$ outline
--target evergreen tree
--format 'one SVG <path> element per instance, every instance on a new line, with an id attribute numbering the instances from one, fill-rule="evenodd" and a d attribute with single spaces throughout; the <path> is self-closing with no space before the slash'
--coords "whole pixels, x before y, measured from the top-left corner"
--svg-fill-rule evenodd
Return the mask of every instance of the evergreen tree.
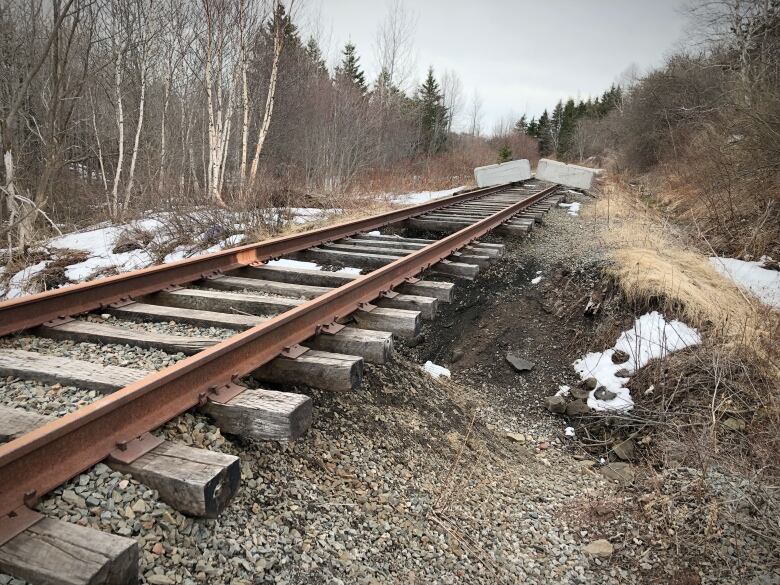
<path id="1" fill-rule="evenodd" d="M 527 126 L 526 133 L 529 136 L 537 138 L 539 137 L 538 128 L 538 123 L 533 116 Z"/>
<path id="2" fill-rule="evenodd" d="M 515 125 L 515 131 L 521 134 L 528 134 L 528 125 L 527 118 L 524 113 Z"/>
<path id="3" fill-rule="evenodd" d="M 504 144 L 499 150 L 498 157 L 498 163 L 504 163 L 512 160 L 512 152 L 508 145 Z"/>
<path id="4" fill-rule="evenodd" d="M 316 40 L 313 36 L 310 36 L 305 47 L 305 53 L 314 71 L 319 72 L 326 72 L 327 68 L 319 46 Z"/>
<path id="5" fill-rule="evenodd" d="M 545 109 L 543 113 L 540 117 L 537 124 L 536 136 L 539 140 L 540 146 L 540 152 L 544 157 L 551 153 L 550 144 L 550 134 L 549 130 L 550 126 L 550 118 L 547 110 Z"/>
<path id="6" fill-rule="evenodd" d="M 446 132 L 448 119 L 448 112 L 446 107 L 443 103 L 443 98 L 437 82 L 434 76 L 433 68 L 431 67 L 425 80 L 418 90 L 417 99 L 420 110 L 421 146 L 424 152 L 431 154 L 439 152 L 444 148 L 447 136 Z"/>
<path id="7" fill-rule="evenodd" d="M 356 48 L 353 43 L 348 42 L 343 50 L 341 64 L 337 67 L 336 74 L 338 80 L 342 80 L 354 86 L 364 95 L 367 90 L 365 75 L 361 68 L 359 63 L 360 59 L 356 53 Z"/>

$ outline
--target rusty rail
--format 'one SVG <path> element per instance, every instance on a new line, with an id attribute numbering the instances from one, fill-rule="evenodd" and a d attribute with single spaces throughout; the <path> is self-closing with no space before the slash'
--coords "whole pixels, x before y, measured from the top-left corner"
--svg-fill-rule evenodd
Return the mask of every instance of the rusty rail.
<path id="1" fill-rule="evenodd" d="M 139 296 L 159 291 L 170 285 L 181 285 L 198 280 L 211 273 L 231 270 L 257 262 L 263 262 L 321 244 L 392 224 L 429 211 L 493 193 L 505 189 L 507 185 L 479 189 L 362 219 L 342 223 L 289 236 L 281 237 L 166 264 L 151 267 L 61 288 L 0 303 L 0 336 L 24 330 L 58 318 L 94 310 L 131 296 Z"/>
<path id="2" fill-rule="evenodd" d="M 513 215 L 555 191 L 555 186 L 537 193 L 457 232 L 357 279 L 221 342 L 216 345 L 54 421 L 0 447 L 0 523 L 25 510 L 46 493 L 105 458 L 120 445 L 156 428 L 177 415 L 207 400 L 211 394 L 276 357 L 287 347 L 302 342 L 336 319 L 347 316 L 378 296 L 412 277 L 498 226 Z"/>

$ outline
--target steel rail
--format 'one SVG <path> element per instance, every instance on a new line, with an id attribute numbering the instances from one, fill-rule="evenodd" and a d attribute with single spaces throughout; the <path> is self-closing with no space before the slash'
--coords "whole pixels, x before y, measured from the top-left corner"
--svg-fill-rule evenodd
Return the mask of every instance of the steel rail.
<path id="1" fill-rule="evenodd" d="M 120 445 L 158 427 L 177 415 L 207 400 L 211 393 L 276 357 L 286 348 L 317 334 L 322 327 L 359 309 L 378 296 L 412 277 L 498 226 L 513 215 L 559 188 L 555 186 L 537 193 L 455 233 L 292 309 L 163 370 L 157 372 L 18 438 L 0 447 L 0 523 L 25 505 L 30 506 L 46 493 L 102 460 Z"/>
<path id="2" fill-rule="evenodd" d="M 167 264 L 154 266 L 24 297 L 0 303 L 0 336 L 24 330 L 58 318 L 98 309 L 131 296 L 139 296 L 159 291 L 168 286 L 190 283 L 212 273 L 229 271 L 256 262 L 262 262 L 328 242 L 402 221 L 423 213 L 494 193 L 507 188 L 510 184 L 472 190 L 456 195 L 357 220 L 233 248 Z"/>

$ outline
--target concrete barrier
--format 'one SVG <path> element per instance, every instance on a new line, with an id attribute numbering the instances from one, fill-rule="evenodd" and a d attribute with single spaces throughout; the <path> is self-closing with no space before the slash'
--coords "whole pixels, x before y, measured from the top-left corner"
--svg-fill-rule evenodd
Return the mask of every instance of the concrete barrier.
<path id="1" fill-rule="evenodd" d="M 489 165 L 475 168 L 474 173 L 475 179 L 479 187 L 484 187 L 503 184 L 513 182 L 527 180 L 531 178 L 530 162 L 526 159 L 521 159 L 498 164 Z"/>
<path id="2" fill-rule="evenodd" d="M 540 159 L 536 173 L 536 178 L 540 180 L 559 184 L 578 189 L 587 189 L 591 188 L 593 178 L 598 174 L 597 170 L 576 165 L 567 164 L 547 159 Z"/>

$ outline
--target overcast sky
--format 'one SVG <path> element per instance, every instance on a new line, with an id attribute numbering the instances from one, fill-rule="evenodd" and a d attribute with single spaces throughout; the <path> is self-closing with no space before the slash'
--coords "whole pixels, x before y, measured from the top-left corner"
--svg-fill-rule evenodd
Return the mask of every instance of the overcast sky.
<path id="1" fill-rule="evenodd" d="M 686 19 L 681 10 L 684 0 L 402 0 L 414 23 L 414 81 L 419 81 L 431 65 L 439 77 L 448 68 L 458 73 L 463 86 L 464 102 L 459 123 L 465 127 L 468 107 L 475 89 L 481 95 L 483 115 L 482 128 L 489 133 L 497 121 L 524 113 L 535 117 L 562 98 L 598 95 L 632 66 L 642 72 L 662 63 L 665 56 L 683 41 Z M 303 31 L 315 31 L 331 66 L 337 61 L 342 47 L 349 39 L 355 44 L 369 81 L 373 83 L 377 73 L 376 34 L 392 0 L 307 0 L 301 16 Z"/>

